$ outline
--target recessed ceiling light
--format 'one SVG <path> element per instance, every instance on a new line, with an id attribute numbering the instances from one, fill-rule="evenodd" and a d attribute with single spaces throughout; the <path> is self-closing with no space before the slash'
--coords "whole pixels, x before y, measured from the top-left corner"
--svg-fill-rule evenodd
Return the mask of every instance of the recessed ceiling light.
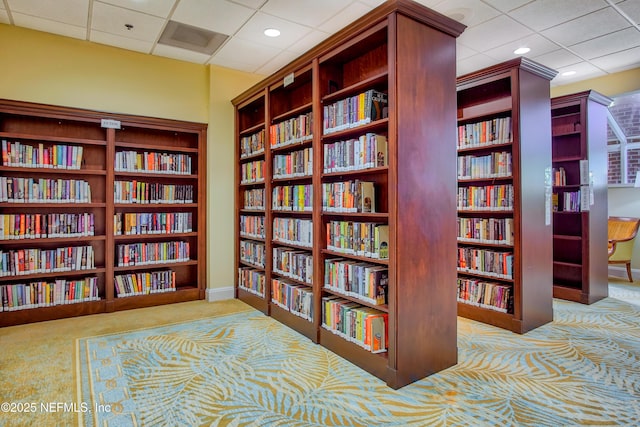
<path id="1" fill-rule="evenodd" d="M 560 74 L 563 76 L 570 76 L 576 74 L 576 71 L 567 71 Z"/>
<path id="2" fill-rule="evenodd" d="M 272 28 L 268 28 L 264 30 L 264 34 L 269 37 L 277 37 L 281 34 L 279 30 Z"/>
<path id="3" fill-rule="evenodd" d="M 520 55 L 528 53 L 531 49 L 527 47 L 523 47 L 516 49 L 513 53 L 517 55 Z"/>

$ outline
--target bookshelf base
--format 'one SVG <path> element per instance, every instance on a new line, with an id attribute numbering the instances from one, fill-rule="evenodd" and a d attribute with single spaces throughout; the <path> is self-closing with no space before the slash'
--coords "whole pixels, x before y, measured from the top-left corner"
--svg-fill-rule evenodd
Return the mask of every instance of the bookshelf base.
<path id="1" fill-rule="evenodd" d="M 264 299 L 256 295 L 239 288 L 236 288 L 236 298 L 240 299 L 240 300 L 267 315 L 269 311 L 269 306 L 268 302 Z"/>
<path id="2" fill-rule="evenodd" d="M 594 303 L 602 299 L 607 297 L 607 295 L 597 295 L 586 293 L 580 288 L 575 288 L 554 284 L 553 291 L 553 297 L 556 298 L 580 303 L 589 305 Z"/>
<path id="3" fill-rule="evenodd" d="M 509 330 L 513 332 L 522 334 L 526 332 L 523 328 L 522 323 L 516 319 L 511 314 L 503 313 L 494 310 L 486 309 L 459 302 L 458 303 L 458 316 L 477 321 L 501 328 Z"/>
<path id="4" fill-rule="evenodd" d="M 272 303 L 270 310 L 271 310 L 271 316 L 276 320 L 308 338 L 316 344 L 318 341 L 318 335 L 313 323 L 301 318 L 301 317 L 294 315 L 278 306 Z"/>
<path id="5" fill-rule="evenodd" d="M 60 305 L 48 307 L 44 307 L 6 312 L 0 312 L 0 327 L 10 326 L 29 323 L 67 318 L 86 315 L 96 314 L 105 312 L 106 305 L 104 300 L 94 301 L 74 304 Z"/>
<path id="6" fill-rule="evenodd" d="M 365 350 L 357 345 L 347 341 L 342 338 L 323 328 L 320 328 L 320 344 L 334 353 L 356 365 L 375 376 L 388 383 L 388 360 L 387 353 L 383 353 L 375 354 Z M 407 384 L 387 384 L 396 389 Z"/>
<path id="7" fill-rule="evenodd" d="M 128 297 L 114 298 L 112 306 L 115 311 L 125 310 L 146 307 L 191 301 L 201 299 L 200 290 L 195 287 L 183 287 L 185 288 L 180 288 L 173 292 L 169 292 L 145 295 L 133 296 Z"/>

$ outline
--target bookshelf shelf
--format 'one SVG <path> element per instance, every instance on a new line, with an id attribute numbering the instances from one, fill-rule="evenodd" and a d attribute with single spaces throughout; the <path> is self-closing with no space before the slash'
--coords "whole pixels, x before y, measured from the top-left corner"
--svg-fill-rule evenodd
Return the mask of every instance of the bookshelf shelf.
<path id="1" fill-rule="evenodd" d="M 455 100 L 448 96 L 426 97 L 430 87 L 442 87 L 441 93 L 455 92 L 455 39 L 465 26 L 409 0 L 390 0 L 233 100 L 236 111 L 236 268 L 241 269 L 240 248 L 244 228 L 259 226 L 265 237 L 265 268 L 246 279 L 246 270 L 241 270 L 236 281 L 236 297 L 269 315 L 382 379 L 391 387 L 398 388 L 457 363 L 456 332 L 456 302 L 448 285 L 455 280 L 455 197 L 442 197 L 443 188 L 455 188 L 456 173 L 447 166 L 456 149 L 440 142 L 455 138 L 455 129 L 445 125 L 456 119 Z M 264 212 L 249 214 L 244 207 L 247 188 L 240 180 L 246 159 L 241 157 L 246 137 L 265 131 L 264 174 Z M 386 289 L 387 305 L 375 305 L 324 288 L 325 260 L 328 268 L 363 268 L 375 290 Z M 389 259 L 374 259 L 328 250 L 327 229 L 332 222 L 360 227 L 365 238 L 389 250 Z M 376 330 L 386 329 L 368 350 L 328 330 L 335 319 L 325 316 L 330 309 L 342 307 Z M 380 165 L 374 168 L 325 173 L 324 156 L 340 144 L 354 144 L 356 139 L 364 158 L 361 163 Z M 299 180 L 274 178 L 276 164 L 281 170 L 282 155 L 303 149 L 312 148 L 312 175 Z M 280 211 L 272 206 L 283 205 L 280 184 L 293 182 L 312 186 L 311 212 Z M 276 270 L 281 256 L 297 256 L 312 264 L 313 285 L 294 280 Z M 278 301 L 284 288 L 308 298 L 311 291 L 313 321 L 303 320 L 284 309 Z M 284 223 L 291 226 L 288 232 L 313 236 L 311 247 L 292 244 L 273 238 L 275 225 L 279 234 Z M 327 190 L 325 206 L 354 208 L 356 192 L 360 191 L 357 209 L 379 212 L 323 212 L 323 189 Z M 308 135 L 308 141 L 285 146 L 271 145 L 281 139 L 282 132 L 298 139 Z M 253 278 L 264 281 L 264 299 L 245 289 Z M 350 104 L 354 111 L 350 119 L 337 113 Z M 342 190 L 348 196 L 338 204 L 334 199 Z M 446 60 L 433 60 L 433 51 L 441 52 Z M 293 133 L 286 126 L 296 119 Z M 372 352 L 382 346 L 383 353 Z"/>
<path id="2" fill-rule="evenodd" d="M 78 203 L 55 199 L 42 202 L 0 202 L 0 214 L 23 215 L 31 221 L 34 215 L 48 215 L 54 230 L 60 226 L 82 227 L 82 221 L 90 217 L 96 235 L 12 240 L 0 240 L 0 246 L 9 251 L 25 251 L 25 259 L 31 250 L 48 251 L 72 248 L 66 255 L 74 263 L 73 257 L 83 253 L 75 247 L 88 246 L 92 248 L 92 259 L 97 267 L 93 269 L 0 276 L 0 299 L 11 311 L 0 311 L 0 325 L 4 326 L 163 304 L 204 298 L 206 264 L 206 225 L 205 218 L 206 194 L 204 190 L 206 175 L 205 153 L 206 125 L 195 123 L 6 100 L 0 100 L 0 139 L 7 140 L 9 149 L 16 148 L 16 157 L 26 153 L 26 161 L 19 159 L 20 163 L 32 165 L 36 158 L 40 164 L 49 164 L 46 159 L 51 156 L 59 165 L 67 152 L 66 164 L 79 163 L 80 169 L 8 166 L 7 162 L 19 162 L 4 159 L 0 169 L 0 177 L 50 179 L 70 182 L 81 181 L 77 191 L 91 190 L 91 202 Z M 140 181 L 140 177 L 149 184 L 169 184 L 176 181 L 192 187 L 194 203 L 115 203 L 114 190 L 117 181 Z M 7 301 L 8 288 L 20 290 L 19 286 L 60 286 L 59 280 L 65 280 L 68 287 L 90 286 L 91 292 L 97 291 L 98 301 L 82 301 L 53 306 L 14 310 L 16 305 L 29 304 L 28 297 L 23 301 Z M 134 243 L 157 244 L 176 241 L 189 245 L 193 260 L 187 262 L 117 267 L 117 245 Z M 114 215 L 150 213 L 156 215 L 178 213 L 188 214 L 195 232 L 115 236 Z M 115 283 L 115 275 L 153 273 L 158 270 L 175 272 L 177 292 L 118 298 Z M 185 175 L 115 171 L 116 154 L 124 150 L 141 154 L 147 152 L 159 154 L 149 160 L 177 159 L 186 171 L 191 164 L 191 171 Z M 100 121 L 105 118 L 123 123 L 121 129 L 103 128 Z"/>
<path id="3" fill-rule="evenodd" d="M 512 176 L 502 178 L 458 179 L 459 216 L 461 220 L 468 218 L 511 222 L 512 245 L 470 242 L 458 240 L 459 266 L 471 266 L 477 256 L 488 262 L 492 271 L 499 271 L 499 275 L 483 274 L 475 268 L 470 271 L 458 268 L 458 315 L 523 334 L 553 320 L 551 275 L 552 231 L 545 218 L 551 217 L 551 212 L 545 212 L 546 185 L 543 179 L 546 168 L 550 170 L 551 148 L 551 135 L 549 99 L 550 83 L 556 72 L 523 57 L 470 73 L 457 78 L 458 124 L 458 156 L 498 154 L 507 150 L 510 156 Z M 488 206 L 467 207 L 476 203 L 477 197 L 486 198 Z M 492 209 L 502 202 L 503 209 Z M 473 143 L 483 144 L 469 147 Z"/>
<path id="4" fill-rule="evenodd" d="M 565 193 L 592 193 L 593 203 L 589 203 L 588 210 L 553 212 L 553 297 L 590 304 L 608 296 L 607 233 L 607 148 L 607 108 L 612 100 L 592 90 L 551 99 L 552 140 L 553 170 L 562 170 L 566 180 L 566 185 L 552 187 L 560 202 Z M 572 262 L 567 262 L 570 253 Z"/>
<path id="5" fill-rule="evenodd" d="M 329 288 L 325 286 L 321 289 L 326 293 L 335 295 L 340 297 L 367 307 L 373 308 L 383 312 L 388 313 L 389 309 L 387 304 L 380 304 L 382 305 L 373 304 L 360 298 L 348 295 L 335 289 Z"/>

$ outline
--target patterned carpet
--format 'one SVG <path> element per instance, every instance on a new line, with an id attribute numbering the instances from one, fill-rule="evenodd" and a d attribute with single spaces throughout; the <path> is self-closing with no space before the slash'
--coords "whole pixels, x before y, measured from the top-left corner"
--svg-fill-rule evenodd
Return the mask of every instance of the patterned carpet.
<path id="1" fill-rule="evenodd" d="M 80 390 L 78 400 L 108 406 L 109 410 L 82 414 L 81 424 L 95 426 L 163 425 L 286 426 L 513 426 L 640 425 L 640 289 L 638 285 L 610 285 L 611 297 L 589 306 L 558 300 L 554 301 L 554 321 L 523 336 L 465 319 L 458 319 L 459 364 L 451 368 L 396 391 L 389 388 L 381 381 L 259 312 L 251 311 L 119 334 L 82 338 L 77 341 Z"/>

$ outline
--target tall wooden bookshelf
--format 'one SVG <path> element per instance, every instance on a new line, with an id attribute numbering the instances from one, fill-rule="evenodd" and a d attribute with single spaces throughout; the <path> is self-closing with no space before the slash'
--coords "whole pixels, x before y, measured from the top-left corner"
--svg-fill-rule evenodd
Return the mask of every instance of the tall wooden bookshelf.
<path id="1" fill-rule="evenodd" d="M 553 98 L 551 102 L 552 129 L 553 179 L 554 198 L 553 229 L 553 271 L 554 297 L 586 304 L 590 304 L 608 296 L 607 231 L 607 108 L 613 100 L 595 91 L 592 90 Z"/>
<path id="2" fill-rule="evenodd" d="M 0 246 L 3 255 L 0 282 L 1 301 L 0 326 L 4 326 L 199 299 L 204 299 L 206 234 L 205 207 L 206 164 L 205 159 L 206 125 L 196 123 L 101 112 L 0 99 L 0 137 L 3 155 L 0 177 L 2 181 L 0 209 L 3 231 Z"/>
<path id="3" fill-rule="evenodd" d="M 455 174 L 450 162 L 455 156 L 455 148 L 441 142 L 454 139 L 455 103 L 455 40 L 465 26 L 411 1 L 397 0 L 385 3 L 233 100 L 236 107 L 237 143 L 237 264 L 238 270 L 237 297 L 398 388 L 457 363 L 455 293 L 449 285 L 455 279 Z M 247 238 L 246 221 L 263 222 L 264 233 L 252 239 L 265 245 L 264 267 L 251 265 L 240 246 Z M 360 321 L 373 331 L 386 321 L 386 344 L 378 338 L 368 342 L 347 323 L 338 321 L 337 312 L 357 325 Z M 253 158 L 264 159 L 265 183 L 243 183 L 242 172 Z M 350 122 L 342 109 L 350 102 L 355 111 L 377 98 L 381 105 L 387 104 L 370 117 L 354 116 Z M 245 193 L 253 187 L 265 188 L 265 211 L 247 209 Z M 265 131 L 265 152 L 248 155 L 242 151 L 247 137 Z M 242 276 L 247 269 L 264 275 L 264 288 L 250 290 Z M 303 169 L 292 176 L 282 176 L 279 171 L 289 159 Z M 292 276 L 279 257 L 290 249 L 297 269 Z M 290 187 L 293 203 L 283 202 L 283 187 Z M 369 282 L 356 284 L 357 277 L 368 277 Z M 351 279 L 342 281 L 345 271 L 352 273 Z"/>
<path id="4" fill-rule="evenodd" d="M 458 315 L 520 333 L 524 333 L 553 320 L 552 303 L 552 263 L 551 160 L 550 81 L 557 72 L 522 57 L 462 76 L 457 78 L 458 135 Z"/>

